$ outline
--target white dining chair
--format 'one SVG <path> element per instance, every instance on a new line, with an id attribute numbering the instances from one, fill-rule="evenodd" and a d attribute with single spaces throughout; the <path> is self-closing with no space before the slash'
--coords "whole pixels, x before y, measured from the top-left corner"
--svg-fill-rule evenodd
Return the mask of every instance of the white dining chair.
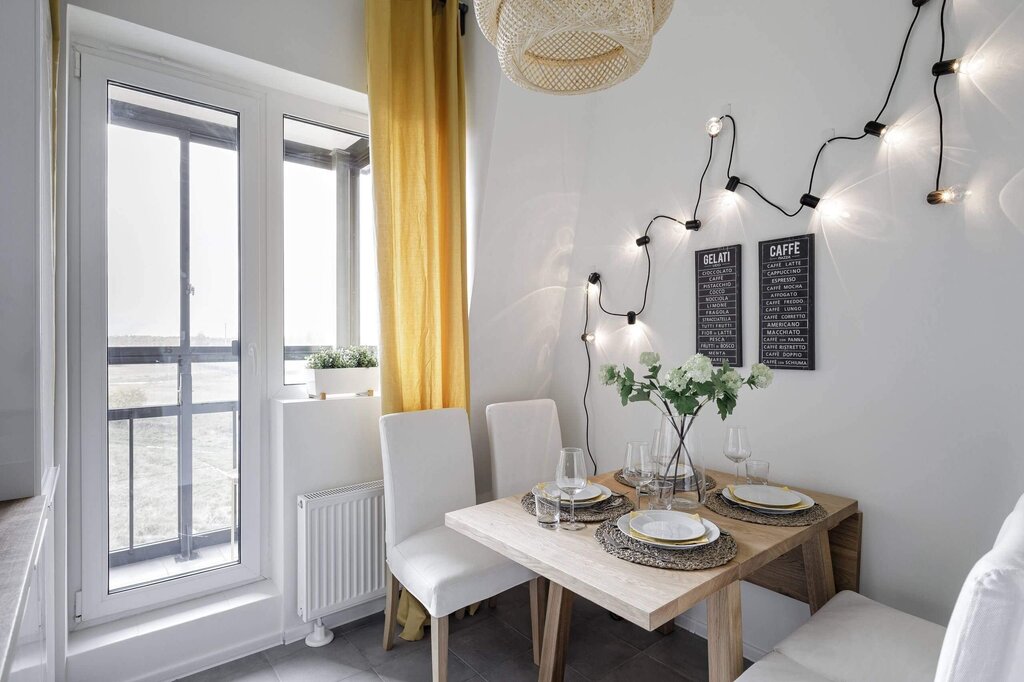
<path id="1" fill-rule="evenodd" d="M 538 577 L 531 571 L 445 526 L 444 513 L 476 504 L 473 460 L 467 412 L 463 409 L 443 409 L 385 415 L 380 420 L 385 495 L 385 528 L 387 575 L 384 650 L 392 649 L 394 637 L 400 585 L 420 601 L 430 615 L 433 681 L 442 682 L 447 678 L 448 615 Z M 531 616 L 533 623 L 535 660 L 539 660 L 541 616 L 538 590 L 535 583 L 531 585 Z"/>
<path id="2" fill-rule="evenodd" d="M 549 480 L 553 477 L 562 445 L 561 435 L 556 404 L 550 398 L 490 404 L 485 410 L 491 456 L 491 472 L 492 494 L 496 499 L 530 491 L 538 482 Z"/>
<path id="3" fill-rule="evenodd" d="M 947 628 L 932 623 L 878 603 L 853 592 L 840 592 L 807 622 L 737 679 L 742 682 L 822 682 L 839 680 L 881 682 L 1016 682 L 1024 680 L 1024 497 L 1021 497 L 999 532 L 993 548 L 974 565 L 962 588 Z"/>

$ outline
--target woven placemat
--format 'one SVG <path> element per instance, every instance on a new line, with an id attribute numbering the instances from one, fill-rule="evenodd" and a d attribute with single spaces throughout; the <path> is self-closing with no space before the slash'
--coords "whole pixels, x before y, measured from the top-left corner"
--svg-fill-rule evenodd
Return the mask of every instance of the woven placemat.
<path id="1" fill-rule="evenodd" d="M 698 548 L 685 550 L 673 550 L 651 546 L 624 535 L 616 526 L 617 517 L 601 524 L 595 531 L 595 537 L 604 550 L 615 557 L 634 563 L 657 568 L 677 570 L 702 570 L 712 568 L 726 564 L 736 556 L 738 549 L 734 538 L 722 529 L 719 539 L 714 542 Z"/>
<path id="2" fill-rule="evenodd" d="M 686 492 L 695 490 L 697 485 L 693 484 L 694 477 L 691 477 L 687 479 L 678 479 L 676 482 L 676 491 Z M 614 477 L 617 482 L 625 486 L 636 489 L 634 485 L 625 478 L 621 469 L 615 472 Z M 705 490 L 709 491 L 714 490 L 717 486 L 717 482 L 711 475 L 705 475 Z"/>
<path id="3" fill-rule="evenodd" d="M 584 523 L 596 523 L 611 519 L 616 519 L 623 514 L 633 510 L 635 505 L 625 496 L 614 494 L 609 499 L 587 507 L 576 507 L 575 514 L 576 521 Z M 534 495 L 531 491 L 520 498 L 523 509 L 532 515 L 536 515 Z M 569 517 L 569 503 L 563 503 L 561 507 L 561 517 L 567 521 Z"/>
<path id="4" fill-rule="evenodd" d="M 826 518 L 828 513 L 820 504 L 816 503 L 809 509 L 784 515 L 763 514 L 732 504 L 722 496 L 721 491 L 715 491 L 706 497 L 705 506 L 713 512 L 729 518 L 763 525 L 792 527 L 812 525 Z"/>

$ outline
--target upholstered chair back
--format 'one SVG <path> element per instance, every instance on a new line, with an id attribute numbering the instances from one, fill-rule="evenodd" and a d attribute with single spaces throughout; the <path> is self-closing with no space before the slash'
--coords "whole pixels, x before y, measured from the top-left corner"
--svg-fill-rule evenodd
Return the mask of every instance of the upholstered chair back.
<path id="1" fill-rule="evenodd" d="M 1022 497 L 1001 528 L 993 548 L 977 562 L 968 575 L 957 601 L 946 632 L 935 678 L 936 682 L 963 682 L 1024 680 L 1024 497 Z"/>
<path id="2" fill-rule="evenodd" d="M 380 418 L 380 427 L 385 493 L 386 546 L 390 549 L 410 536 L 421 531 L 444 525 L 444 513 L 476 504 L 473 458 L 467 412 L 460 408 L 390 414 Z"/>
<path id="3" fill-rule="evenodd" d="M 491 404 L 485 409 L 491 455 L 491 469 L 492 493 L 495 499 L 529 491 L 537 482 L 553 479 L 562 443 L 556 403 L 549 399 L 531 400 Z"/>

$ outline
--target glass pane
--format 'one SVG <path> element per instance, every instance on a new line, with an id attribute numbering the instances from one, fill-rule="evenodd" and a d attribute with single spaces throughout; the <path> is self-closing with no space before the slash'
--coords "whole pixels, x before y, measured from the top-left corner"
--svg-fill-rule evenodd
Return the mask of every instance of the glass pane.
<path id="1" fill-rule="evenodd" d="M 370 166 L 365 166 L 358 175 L 359 263 L 360 345 L 379 346 L 380 328 L 378 279 L 372 171 Z"/>
<path id="2" fill-rule="evenodd" d="M 177 405 L 178 371 L 177 363 L 147 363 L 149 364 L 108 365 L 108 405 L 110 409 Z"/>
<path id="3" fill-rule="evenodd" d="M 237 424 L 234 412 L 195 414 L 193 421 L 193 515 L 194 531 L 197 535 L 214 531 L 231 529 L 237 510 L 236 484 L 237 478 L 236 460 L 237 436 Z M 230 538 L 226 538 L 224 542 L 230 542 Z"/>
<path id="4" fill-rule="evenodd" d="M 178 346 L 180 339 L 180 216 L 179 190 L 180 140 L 172 135 L 111 125 L 108 129 L 108 337 L 110 346 Z"/>
<path id="5" fill-rule="evenodd" d="M 192 142 L 189 149 L 190 179 L 190 235 L 191 343 L 196 346 L 229 346 L 238 339 L 239 277 L 237 257 L 224 257 L 238 252 L 238 151 Z"/>
<path id="6" fill-rule="evenodd" d="M 237 410 L 206 415 L 210 403 L 239 403 L 239 255 L 238 114 L 110 83 L 108 107 L 108 252 L 109 358 L 134 363 L 108 365 L 108 587 L 113 592 L 237 562 Z"/>
<path id="7" fill-rule="evenodd" d="M 227 402 L 238 401 L 239 395 L 238 362 L 197 362 L 192 364 L 192 390 L 194 403 Z"/>

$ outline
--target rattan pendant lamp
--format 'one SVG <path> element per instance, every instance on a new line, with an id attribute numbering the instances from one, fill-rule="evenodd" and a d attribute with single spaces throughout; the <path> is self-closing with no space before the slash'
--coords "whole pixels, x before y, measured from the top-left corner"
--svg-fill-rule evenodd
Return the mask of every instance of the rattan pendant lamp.
<path id="1" fill-rule="evenodd" d="M 475 11 L 481 30 L 497 51 L 500 66 L 509 79 L 522 87 L 554 94 L 582 94 L 608 88 L 630 77 L 640 69 L 649 55 L 654 35 L 662 26 L 670 14 L 674 0 L 475 0 Z"/>

